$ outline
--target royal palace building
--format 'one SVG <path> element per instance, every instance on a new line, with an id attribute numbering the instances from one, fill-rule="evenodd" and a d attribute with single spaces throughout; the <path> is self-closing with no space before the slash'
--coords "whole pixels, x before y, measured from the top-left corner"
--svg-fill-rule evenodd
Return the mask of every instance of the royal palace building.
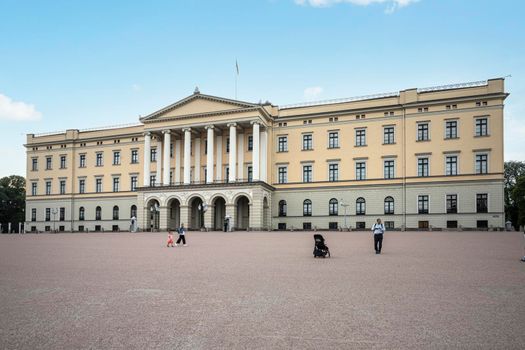
<path id="1" fill-rule="evenodd" d="M 389 229 L 498 229 L 504 227 L 503 185 L 503 131 L 505 90 L 503 79 L 492 79 L 487 81 L 417 89 L 361 97 L 284 106 L 277 106 L 270 103 L 251 103 L 203 94 L 196 89 L 192 95 L 141 118 L 139 123 L 125 126 L 27 135 L 27 178 L 26 231 L 130 231 L 131 217 L 139 230 L 164 230 L 184 224 L 190 229 L 221 230 L 226 216 L 234 230 L 359 229 L 370 227 L 379 216 Z"/>

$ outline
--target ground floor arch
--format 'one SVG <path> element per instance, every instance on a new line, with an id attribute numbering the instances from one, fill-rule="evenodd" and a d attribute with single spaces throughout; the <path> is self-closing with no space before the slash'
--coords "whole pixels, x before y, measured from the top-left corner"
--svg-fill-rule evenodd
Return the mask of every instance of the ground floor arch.
<path id="1" fill-rule="evenodd" d="M 144 209 L 145 213 L 146 221 L 146 230 L 151 232 L 160 230 L 160 202 L 156 199 L 150 199 L 147 203 Z"/>
<path id="2" fill-rule="evenodd" d="M 235 202 L 236 212 L 236 221 L 235 228 L 241 230 L 247 230 L 250 226 L 250 202 L 249 198 L 245 195 L 241 195 L 236 198 Z"/>
<path id="3" fill-rule="evenodd" d="M 211 214 L 213 218 L 213 225 L 212 230 L 223 230 L 225 221 L 226 213 L 226 199 L 221 196 L 216 196 L 213 200 L 208 210 L 212 210 Z"/>
<path id="4" fill-rule="evenodd" d="M 195 196 L 188 201 L 189 205 L 189 222 L 185 226 L 192 230 L 201 230 L 204 226 L 204 212 L 206 211 L 207 207 L 203 201 L 203 199 L 197 196 Z"/>
<path id="5" fill-rule="evenodd" d="M 179 227 L 181 223 L 180 216 L 181 203 L 180 202 L 177 198 L 173 198 L 168 201 L 167 206 L 167 226 L 166 226 L 168 230 L 175 230 Z"/>

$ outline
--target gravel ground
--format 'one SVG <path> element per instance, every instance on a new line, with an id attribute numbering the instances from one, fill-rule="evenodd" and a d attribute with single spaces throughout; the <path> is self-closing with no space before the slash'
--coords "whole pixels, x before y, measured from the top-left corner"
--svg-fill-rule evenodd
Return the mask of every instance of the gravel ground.
<path id="1" fill-rule="evenodd" d="M 503 232 L 392 232 L 385 235 L 383 254 L 375 256 L 371 233 L 324 233 L 332 253 L 332 259 L 314 259 L 312 255 L 313 241 L 311 233 L 244 232 L 230 233 L 190 233 L 187 247 L 165 248 L 166 233 L 128 233 L 13 235 L 0 235 L 0 349 L 7 349 L 294 349 L 521 349 L 525 348 L 525 263 L 518 261 L 523 254 L 524 234 Z"/>

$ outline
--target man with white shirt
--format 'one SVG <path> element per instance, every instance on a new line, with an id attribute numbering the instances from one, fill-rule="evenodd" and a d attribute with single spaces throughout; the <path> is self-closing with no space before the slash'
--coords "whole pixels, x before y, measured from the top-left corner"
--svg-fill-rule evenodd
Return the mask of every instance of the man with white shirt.
<path id="1" fill-rule="evenodd" d="M 372 226 L 372 230 L 374 235 L 374 246 L 376 253 L 376 254 L 380 254 L 381 252 L 382 247 L 383 235 L 385 231 L 385 227 L 382 223 L 380 218 L 378 218 L 376 223 Z"/>

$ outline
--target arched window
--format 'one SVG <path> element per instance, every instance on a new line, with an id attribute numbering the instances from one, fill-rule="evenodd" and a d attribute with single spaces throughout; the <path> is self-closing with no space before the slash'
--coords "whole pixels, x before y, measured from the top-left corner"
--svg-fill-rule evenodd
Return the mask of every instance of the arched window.
<path id="1" fill-rule="evenodd" d="M 280 200 L 279 203 L 279 216 L 281 216 L 282 217 L 287 215 L 287 202 L 284 200 Z"/>
<path id="2" fill-rule="evenodd" d="M 113 220 L 119 220 L 119 208 L 118 206 L 114 206 L 113 209 Z"/>
<path id="3" fill-rule="evenodd" d="M 394 201 L 393 197 L 389 196 L 387 196 L 384 201 L 384 214 L 394 214 Z"/>
<path id="4" fill-rule="evenodd" d="M 334 198 L 333 198 L 329 200 L 329 215 L 334 216 L 338 215 L 338 200 Z"/>
<path id="5" fill-rule="evenodd" d="M 95 212 L 95 220 L 101 220 L 101 207 L 99 206 L 97 206 Z"/>
<path id="6" fill-rule="evenodd" d="M 79 210 L 79 221 L 84 221 L 85 219 L 85 211 L 84 207 L 80 207 Z"/>
<path id="7" fill-rule="evenodd" d="M 366 203 L 364 198 L 360 197 L 356 199 L 356 215 L 365 215 L 366 213 Z"/>
<path id="8" fill-rule="evenodd" d="M 137 213 L 137 209 L 136 205 L 132 205 L 131 207 L 130 214 L 130 218 L 131 218 L 135 217 L 136 219 Z"/>
<path id="9" fill-rule="evenodd" d="M 312 214 L 312 201 L 308 199 L 305 199 L 303 203 L 303 216 L 311 216 Z"/>

